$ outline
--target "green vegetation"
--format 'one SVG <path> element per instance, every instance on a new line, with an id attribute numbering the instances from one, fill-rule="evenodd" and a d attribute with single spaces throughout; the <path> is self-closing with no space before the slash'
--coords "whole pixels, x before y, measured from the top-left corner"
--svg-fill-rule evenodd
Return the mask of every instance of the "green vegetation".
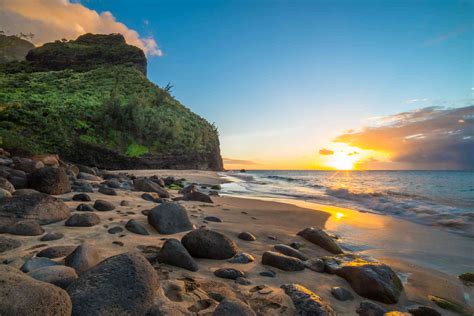
<path id="1" fill-rule="evenodd" d="M 457 313 L 464 314 L 464 310 L 463 306 L 455 302 L 453 302 L 447 299 L 436 296 L 430 295 L 428 298 L 438 306 L 446 310 L 448 310 L 453 311 Z"/>
<path id="2" fill-rule="evenodd" d="M 149 154 L 182 155 L 192 156 L 219 152 L 218 134 L 215 127 L 179 103 L 170 93 L 170 86 L 163 90 L 147 79 L 143 71 L 133 63 L 113 64 L 100 64 L 91 70 L 66 69 L 55 71 L 31 71 L 27 62 L 18 67 L 20 63 L 15 62 L 6 65 L 5 71 L 0 70 L 0 135 L 4 147 L 20 149 L 32 153 L 58 153 L 70 156 L 80 155 L 80 142 L 112 150 L 117 153 L 131 157 L 137 157 Z M 74 42 L 60 43 L 53 50 L 60 49 L 63 45 L 74 46 Z M 43 50 L 44 47 L 31 51 Z M 25 66 L 29 71 L 22 71 Z"/>

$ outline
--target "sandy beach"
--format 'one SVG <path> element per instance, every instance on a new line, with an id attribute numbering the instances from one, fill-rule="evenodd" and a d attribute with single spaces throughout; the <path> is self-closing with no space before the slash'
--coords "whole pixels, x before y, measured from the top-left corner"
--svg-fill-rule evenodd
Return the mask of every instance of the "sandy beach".
<path id="1" fill-rule="evenodd" d="M 264 252 L 270 250 L 277 244 L 289 244 L 295 241 L 305 244 L 300 250 L 310 258 L 326 256 L 331 253 L 295 235 L 306 227 L 324 228 L 331 232 L 337 232 L 342 245 L 346 242 L 360 244 L 369 239 L 385 246 L 359 252 L 390 265 L 402 279 L 405 289 L 397 304 L 380 304 L 390 310 L 406 310 L 407 306 L 420 304 L 432 307 L 444 315 L 457 315 L 441 309 L 428 299 L 429 295 L 435 295 L 459 303 L 470 311 L 469 303 L 473 296 L 472 288 L 464 286 L 455 276 L 427 267 L 421 257 L 419 262 L 405 256 L 401 247 L 410 243 L 405 239 L 419 229 L 417 225 L 383 216 L 376 216 L 342 208 L 295 201 L 291 204 L 283 202 L 225 196 L 212 197 L 214 204 L 190 201 L 179 201 L 186 209 L 192 223 L 197 227 L 205 227 L 222 233 L 230 238 L 237 244 L 239 253 L 243 252 L 251 254 L 256 260 L 247 264 L 230 263 L 223 260 L 196 259 L 199 269 L 196 273 L 165 264 L 155 265 L 161 282 L 160 299 L 163 309 L 174 307 L 170 315 L 193 314 L 210 315 L 218 302 L 209 298 L 209 293 L 217 293 L 225 297 L 236 297 L 247 302 L 259 315 L 294 315 L 295 311 L 293 305 L 280 286 L 287 283 L 299 283 L 314 292 L 330 304 L 339 315 L 354 315 L 361 301 L 366 300 L 354 292 L 345 280 L 335 275 L 314 272 L 308 269 L 301 271 L 288 272 L 261 265 L 261 257 Z M 103 199 L 111 202 L 118 208 L 107 212 L 93 212 L 100 216 L 100 224 L 92 227 L 66 227 L 63 221 L 43 226 L 46 232 L 62 232 L 65 238 L 53 241 L 41 242 L 38 237 L 10 236 L 22 241 L 22 247 L 0 254 L 0 260 L 10 260 L 12 265 L 19 268 L 27 258 L 47 247 L 62 245 L 78 245 L 86 241 L 98 248 L 103 259 L 125 252 L 161 247 L 167 238 L 181 238 L 186 232 L 168 235 L 159 234 L 148 222 L 142 211 L 154 208 L 158 204 L 142 199 L 143 192 L 117 189 L 118 196 L 109 196 L 98 192 L 88 193 L 92 200 Z M 144 171 L 122 171 L 117 173 L 132 173 L 137 176 L 152 176 L 184 178 L 189 182 L 207 185 L 223 183 L 224 179 L 214 172 L 201 171 L 148 170 Z M 212 274 L 217 268 L 232 267 L 245 272 L 251 284 L 241 285 L 232 280 L 218 278 Z M 437 243 L 436 252 L 442 248 L 449 252 L 449 239 L 442 243 L 443 235 L 439 235 L 437 240 L 433 240 L 424 227 L 417 236 L 418 249 Z M 117 234 L 109 234 L 108 229 L 115 227 L 123 227 L 129 219 L 134 219 L 144 226 L 151 235 L 145 236 L 134 234 L 125 229 Z M 330 292 L 335 285 L 350 289 L 355 300 L 342 302 L 335 299 Z M 71 192 L 60 196 L 72 211 L 82 202 L 71 201 L 75 193 Z M 256 237 L 256 241 L 250 242 L 236 238 L 242 231 L 249 231 Z M 190 282 L 199 282 L 200 294 L 186 289 Z M 276 271 L 276 277 L 270 278 L 258 274 L 269 269 Z M 205 221 L 206 215 L 220 218 L 222 222 Z M 119 206 L 123 200 L 130 202 L 128 206 Z M 171 196 L 178 196 L 177 190 L 170 190 Z"/>

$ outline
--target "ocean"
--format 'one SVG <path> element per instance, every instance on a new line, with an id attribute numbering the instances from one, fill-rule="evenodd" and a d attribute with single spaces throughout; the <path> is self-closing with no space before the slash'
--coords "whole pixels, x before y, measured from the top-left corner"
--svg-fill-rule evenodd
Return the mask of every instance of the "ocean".
<path id="1" fill-rule="evenodd" d="M 474 238 L 474 172 L 464 171 L 248 171 L 244 173 L 232 171 L 223 174 L 231 182 L 223 185 L 222 194 L 257 197 L 294 199 L 349 208 L 365 212 L 370 212 L 382 215 L 392 216 L 425 225 L 434 226 L 447 231 L 464 235 Z"/>

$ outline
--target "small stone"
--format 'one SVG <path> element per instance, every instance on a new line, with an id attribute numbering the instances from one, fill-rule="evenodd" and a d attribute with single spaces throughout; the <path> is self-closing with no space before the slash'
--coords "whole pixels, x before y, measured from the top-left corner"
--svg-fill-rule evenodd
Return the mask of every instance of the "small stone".
<path id="1" fill-rule="evenodd" d="M 266 271 L 265 271 L 258 273 L 262 276 L 269 277 L 273 278 L 276 277 L 276 272 L 272 270 L 268 270 Z"/>
<path id="2" fill-rule="evenodd" d="M 144 200 L 157 203 L 162 203 L 164 199 L 160 198 L 159 194 L 152 192 L 149 193 L 143 193 L 141 196 Z"/>
<path id="3" fill-rule="evenodd" d="M 306 268 L 307 268 L 313 271 L 321 273 L 325 272 L 325 264 L 323 260 L 318 258 L 313 258 L 304 262 Z"/>
<path id="4" fill-rule="evenodd" d="M 277 238 L 278 237 L 272 236 L 267 236 L 267 238 L 271 240 L 275 240 L 276 242 Z"/>
<path id="5" fill-rule="evenodd" d="M 235 263 L 246 264 L 254 261 L 255 260 L 253 256 L 247 253 L 241 253 L 239 254 L 238 254 L 229 260 L 227 261 L 230 263 Z"/>
<path id="6" fill-rule="evenodd" d="M 296 309 L 297 315 L 317 315 L 332 316 L 336 316 L 336 313 L 330 305 L 320 297 L 316 294 L 303 286 L 299 284 L 285 284 L 280 286 L 291 299 Z"/>
<path id="7" fill-rule="evenodd" d="M 215 222 L 222 222 L 222 221 L 219 217 L 213 216 L 207 216 L 204 218 L 206 221 Z"/>
<path id="8" fill-rule="evenodd" d="M 170 238 L 171 239 L 166 240 L 161 249 L 156 257 L 156 260 L 161 263 L 164 263 L 183 268 L 192 271 L 197 271 L 199 266 L 179 240 Z"/>
<path id="9" fill-rule="evenodd" d="M 94 210 L 94 208 L 88 204 L 87 204 L 82 203 L 78 205 L 76 209 L 78 211 L 89 212 L 93 212 Z"/>
<path id="10" fill-rule="evenodd" d="M 353 300 L 354 298 L 354 297 L 350 291 L 344 288 L 340 287 L 332 287 L 331 289 L 331 293 L 336 299 L 340 301 L 344 301 Z"/>
<path id="11" fill-rule="evenodd" d="M 120 203 L 121 206 L 129 206 L 132 204 L 128 201 L 124 200 L 123 199 Z"/>
<path id="12" fill-rule="evenodd" d="M 290 246 L 295 249 L 299 249 L 303 247 L 304 245 L 303 243 L 296 241 L 293 242 L 292 243 L 291 241 Z"/>
<path id="13" fill-rule="evenodd" d="M 104 187 L 100 187 L 98 191 L 98 192 L 103 194 L 105 195 L 116 196 L 117 194 L 116 190 L 112 188 Z"/>
<path id="14" fill-rule="evenodd" d="M 94 204 L 94 208 L 99 211 L 110 211 L 115 209 L 115 205 L 110 202 L 103 200 L 96 200 Z"/>
<path id="15" fill-rule="evenodd" d="M 108 229 L 108 233 L 112 234 L 116 234 L 122 232 L 123 230 L 124 229 L 118 226 L 114 226 L 116 227 L 111 227 L 113 228 Z"/>
<path id="16" fill-rule="evenodd" d="M 120 241 L 113 241 L 112 244 L 115 244 L 122 247 L 124 246 L 124 243 Z"/>
<path id="17" fill-rule="evenodd" d="M 362 301 L 356 311 L 359 316 L 383 316 L 387 311 L 386 309 L 377 304 L 370 301 Z"/>
<path id="18" fill-rule="evenodd" d="M 85 193 L 78 193 L 80 194 L 75 194 L 72 198 L 73 201 L 81 201 L 86 202 L 91 201 L 91 199 L 89 195 Z"/>
<path id="19" fill-rule="evenodd" d="M 234 281 L 238 284 L 243 285 L 251 285 L 252 283 L 251 281 L 244 277 L 239 277 Z"/>
<path id="20" fill-rule="evenodd" d="M 141 235 L 149 235 L 149 233 L 144 226 L 137 222 L 136 220 L 132 219 L 126 223 L 125 228 L 131 232 Z"/>
<path id="21" fill-rule="evenodd" d="M 278 244 L 274 246 L 275 250 L 285 255 L 297 258 L 303 261 L 309 260 L 308 259 L 308 257 L 300 251 L 293 248 L 289 246 L 282 244 Z"/>
<path id="22" fill-rule="evenodd" d="M 343 252 L 339 245 L 337 244 L 335 240 L 328 235 L 324 230 L 311 227 L 300 231 L 297 235 L 302 237 L 309 241 L 330 252 L 334 254 L 342 254 Z"/>
<path id="23" fill-rule="evenodd" d="M 243 232 L 239 234 L 238 237 L 240 239 L 248 241 L 255 241 L 256 239 L 256 237 L 252 234 L 249 232 Z"/>
<path id="24" fill-rule="evenodd" d="M 17 240 L 10 238 L 2 236 L 0 236 L 0 253 L 11 250 L 17 248 L 21 246 L 21 242 Z"/>
<path id="25" fill-rule="evenodd" d="M 40 241 L 51 241 L 60 239 L 64 237 L 64 234 L 57 232 L 49 232 L 40 238 Z"/>
<path id="26" fill-rule="evenodd" d="M 209 197 L 210 196 L 201 192 L 195 191 L 183 195 L 183 200 L 186 201 L 196 201 L 208 203 L 213 203 L 212 199 Z"/>
<path id="27" fill-rule="evenodd" d="M 36 236 L 41 235 L 44 233 L 44 229 L 39 225 L 37 221 L 33 220 L 24 220 L 16 222 L 7 228 L 6 232 L 7 232 L 14 235 L 31 236 Z"/>
<path id="28" fill-rule="evenodd" d="M 27 273 L 36 269 L 44 267 L 59 265 L 60 264 L 48 258 L 33 257 L 29 259 L 21 266 L 20 270 L 26 273 Z"/>
<path id="29" fill-rule="evenodd" d="M 427 306 L 417 306 L 413 307 L 411 307 L 407 310 L 414 316 L 443 316 L 439 312 L 432 308 Z"/>
<path id="30" fill-rule="evenodd" d="M 237 245 L 229 238 L 221 233 L 203 228 L 194 230 L 186 234 L 181 241 L 184 246 L 193 257 L 213 259 L 223 260 L 224 259 L 228 259 L 234 256 L 237 252 Z"/>
<path id="31" fill-rule="evenodd" d="M 59 246 L 54 246 L 46 248 L 40 251 L 36 256 L 38 257 L 42 257 L 51 258 L 49 259 L 64 257 L 68 255 L 77 248 L 73 245 L 57 245 Z"/>
<path id="32" fill-rule="evenodd" d="M 73 214 L 65 223 L 66 226 L 75 227 L 91 227 L 96 225 L 100 223 L 100 219 L 98 215 L 94 213 L 81 213 L 79 214 Z"/>
<path id="33" fill-rule="evenodd" d="M 221 278 L 232 279 L 234 280 L 238 278 L 239 277 L 245 277 L 245 273 L 239 270 L 232 268 L 221 268 L 219 269 L 214 271 L 214 275 Z"/>
<path id="34" fill-rule="evenodd" d="M 192 230 L 194 227 L 190 221 L 186 210 L 183 206 L 175 202 L 171 203 L 163 203 L 152 209 L 148 216 L 148 223 L 152 226 L 161 234 L 172 234 Z"/>
<path id="35" fill-rule="evenodd" d="M 286 271 L 299 271 L 304 270 L 305 267 L 303 262 L 297 258 L 291 257 L 275 252 L 270 251 L 266 251 L 262 257 L 262 264 L 267 265 Z"/>

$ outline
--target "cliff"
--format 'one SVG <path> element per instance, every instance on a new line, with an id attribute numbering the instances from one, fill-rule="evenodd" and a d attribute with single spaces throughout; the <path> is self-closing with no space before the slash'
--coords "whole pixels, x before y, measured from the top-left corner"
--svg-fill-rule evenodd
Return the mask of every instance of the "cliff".
<path id="1" fill-rule="evenodd" d="M 193 168 L 219 170 L 223 169 L 217 128 L 185 107 L 171 95 L 168 88 L 160 88 L 146 78 L 146 57 L 139 48 L 126 44 L 121 34 L 101 35 L 85 34 L 74 41 L 49 43 L 29 51 L 25 61 L 8 63 L 0 66 L 0 134 L 2 146 L 12 151 L 34 154 L 57 153 L 71 161 L 111 169 L 169 168 L 182 169 Z"/>

